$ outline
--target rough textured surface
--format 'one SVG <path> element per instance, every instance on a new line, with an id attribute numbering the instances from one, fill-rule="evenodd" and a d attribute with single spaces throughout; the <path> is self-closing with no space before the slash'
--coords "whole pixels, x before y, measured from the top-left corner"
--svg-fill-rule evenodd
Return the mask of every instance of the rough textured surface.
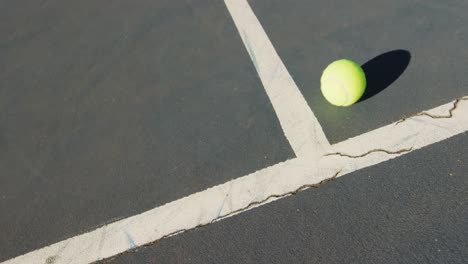
<path id="1" fill-rule="evenodd" d="M 224 4 L 219 1 L 140 1 L 133 3 L 126 1 L 1 1 L 0 8 L 0 162 L 0 261 L 92 229 L 112 220 L 129 216 L 293 157 L 293 153 L 284 137 L 273 110 Z"/>
<path id="2" fill-rule="evenodd" d="M 450 118 L 445 117 L 454 107 L 457 101 L 452 102 L 424 112 L 424 116 L 420 115 L 409 118 L 399 123 L 394 123 L 339 143 L 332 146 L 329 153 L 317 159 L 312 156 L 298 157 L 232 180 L 153 209 L 109 224 L 85 233 L 26 254 L 5 263 L 16 264 L 44 262 L 53 257 L 59 257 L 59 263 L 89 263 L 116 256 L 121 253 L 129 253 L 140 250 L 140 246 L 151 245 L 171 236 L 212 224 L 215 220 L 235 215 L 265 202 L 295 194 L 308 187 L 318 188 L 338 176 L 342 177 L 353 172 L 387 161 L 445 140 L 468 131 L 468 115 L 462 115 L 468 111 L 468 103 L 460 102 Z"/>
<path id="3" fill-rule="evenodd" d="M 434 0 L 427 1 L 341 0 L 319 1 L 251 0 L 250 4 L 273 44 L 319 121 L 332 144 L 396 121 L 405 116 L 449 102 L 458 97 L 468 95 L 468 87 L 465 66 L 468 62 L 468 26 L 468 17 L 464 14 L 468 7 L 468 1 L 451 1 L 447 3 Z M 338 108 L 329 104 L 320 93 L 320 77 L 322 72 L 329 63 L 338 59 L 347 58 L 363 64 L 382 54 L 394 50 L 406 50 L 411 57 L 406 69 L 407 53 L 400 52 L 380 59 L 371 70 L 372 78 L 377 84 L 370 89 L 381 91 L 373 96 L 348 108 Z M 402 74 L 388 86 L 383 80 L 393 73 L 399 73 L 403 70 Z"/>
<path id="4" fill-rule="evenodd" d="M 132 215 L 292 157 L 292 152 L 284 138 L 269 101 L 222 1 L 99 1 L 0 1 L 0 213 L 0 261 L 92 229 L 107 222 Z M 360 171 L 323 186 L 225 220 L 161 242 L 132 256 L 126 255 L 116 261 L 141 262 L 234 262 L 277 262 L 351 262 L 466 263 L 467 234 L 466 191 L 466 134 L 390 162 Z M 253 7 L 284 62 L 322 124 L 330 141 L 336 142 L 393 122 L 402 117 L 449 102 L 467 93 L 467 79 L 464 70 L 467 60 L 466 2 L 457 0 L 444 5 L 435 1 L 358 2 L 354 1 L 252 1 Z M 343 57 L 373 66 L 374 81 L 386 78 L 389 69 L 397 79 L 379 83 L 373 96 L 350 108 L 333 108 L 323 100 L 316 85 L 323 68 L 331 61 Z M 355 154 L 348 149 L 338 151 L 354 157 L 369 152 L 367 139 Z M 375 56 L 397 48 L 396 56 L 375 62 Z M 63 261 L 51 254 L 46 262 Z M 369 155 L 388 155 L 380 150 Z M 137 243 L 127 236 L 130 247 Z M 424 130 L 426 136 L 434 131 L 429 128 Z M 372 144 L 393 142 L 373 140 Z M 410 140 L 421 139 L 415 134 Z"/>
<path id="5" fill-rule="evenodd" d="M 162 241 L 150 247 L 144 248 L 133 254 L 125 254 L 109 263 L 466 263 L 468 259 L 468 194 L 468 155 L 465 151 L 468 146 L 468 133 L 464 134 L 390 161 L 348 175 L 315 189 L 309 189 L 289 198 L 285 198 L 225 220 Z"/>

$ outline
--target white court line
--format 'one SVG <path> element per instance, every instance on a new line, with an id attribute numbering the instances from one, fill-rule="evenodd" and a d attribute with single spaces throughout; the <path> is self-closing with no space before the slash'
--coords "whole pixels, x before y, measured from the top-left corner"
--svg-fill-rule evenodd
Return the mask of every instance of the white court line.
<path id="1" fill-rule="evenodd" d="M 138 246 L 146 244 L 175 233 L 211 223 L 216 220 L 248 207 L 257 201 L 262 201 L 273 195 L 286 194 L 306 184 L 318 183 L 340 172 L 339 176 L 403 155 L 409 152 L 392 155 L 381 152 L 374 152 L 360 158 L 351 158 L 335 155 L 316 158 L 312 156 L 292 159 L 191 195 L 137 215 L 118 221 L 84 234 L 73 237 L 4 262 L 6 264 L 45 263 L 48 258 L 55 258 L 57 263 L 88 263 L 112 256 Z M 392 151 L 412 148 L 413 151 L 462 133 L 468 131 L 468 100 L 460 102 L 452 118 L 442 119 L 433 119 L 426 116 L 413 117 L 397 125 L 394 123 L 332 146 L 330 152 L 340 152 L 356 156 L 371 149 L 386 149 Z M 454 103 L 449 103 L 429 111 L 435 115 L 444 115 Z"/>
<path id="2" fill-rule="evenodd" d="M 7 264 L 45 263 L 53 259 L 55 264 L 62 263 L 88 263 L 113 256 L 122 252 L 195 227 L 208 224 L 246 209 L 250 209 L 252 204 L 272 196 L 287 194 L 307 184 L 318 183 L 340 172 L 339 176 L 409 153 L 403 152 L 393 155 L 382 152 L 374 152 L 359 158 L 351 158 L 338 155 L 325 155 L 336 152 L 356 156 L 374 149 L 384 149 L 390 151 L 409 149 L 416 150 L 464 132 L 468 131 L 468 101 L 461 101 L 451 118 L 441 118 L 435 119 L 425 116 L 412 117 L 399 124 L 391 124 L 337 144 L 329 146 L 318 123 L 310 110 L 304 112 L 302 106 L 291 112 L 286 109 L 305 103 L 296 86 L 287 80 L 284 87 L 281 78 L 290 78 L 276 53 L 267 38 L 267 43 L 252 48 L 250 52 L 263 83 L 268 94 L 275 110 L 288 140 L 292 140 L 298 158 L 286 161 L 169 203 L 134 216 L 123 219 L 94 230 L 33 251 L 3 262 Z M 245 0 L 225 0 L 239 28 L 260 26 Z M 284 70 L 280 70 L 282 76 L 273 87 L 268 85 L 268 76 L 273 79 L 275 68 L 269 68 L 268 64 L 261 61 L 269 58 L 268 54 L 262 54 L 262 45 L 276 56 Z M 432 115 L 445 115 L 454 103 L 450 103 L 430 110 Z M 299 135 L 312 137 L 312 141 L 304 143 L 302 149 Z M 253 33 L 263 32 L 261 26 L 255 30 L 247 32 L 243 39 Z M 271 97 L 282 97 L 290 103 L 284 105 L 280 100 Z M 290 97 L 282 93 L 297 94 Z M 245 22 L 237 21 L 240 15 Z M 320 148 L 314 148 L 316 143 Z"/>
<path id="3" fill-rule="evenodd" d="M 254 13 L 246 0 L 225 0 L 226 5 L 231 15 L 264 87 L 275 110 L 284 133 L 297 157 L 314 155 L 319 157 L 330 145 L 323 131 L 321 126 L 302 95 L 273 46 Z"/>

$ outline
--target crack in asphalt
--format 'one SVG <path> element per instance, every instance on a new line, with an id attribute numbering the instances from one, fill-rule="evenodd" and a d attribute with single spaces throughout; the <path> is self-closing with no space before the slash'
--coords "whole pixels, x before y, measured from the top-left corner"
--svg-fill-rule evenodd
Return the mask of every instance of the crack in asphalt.
<path id="1" fill-rule="evenodd" d="M 360 158 L 376 152 L 381 152 L 392 155 L 400 154 L 402 153 L 409 152 L 413 149 L 412 148 L 411 146 L 410 148 L 402 149 L 395 151 L 391 151 L 383 149 L 373 149 L 366 152 L 362 154 L 358 155 L 353 155 L 340 152 L 329 153 L 324 155 L 325 156 L 338 156 L 352 158 Z"/>
<path id="2" fill-rule="evenodd" d="M 335 179 L 340 174 L 342 170 L 340 170 L 331 177 L 325 179 L 315 184 L 305 184 L 292 191 L 281 194 L 273 194 L 261 200 L 251 202 L 246 206 L 228 213 L 224 215 L 220 215 L 207 223 L 203 223 L 190 228 L 186 228 L 177 230 L 165 235 L 158 239 L 149 243 L 133 248 L 121 253 L 105 259 L 99 260 L 92 263 L 107 263 L 123 255 L 134 253 L 158 243 L 162 240 L 175 235 L 186 232 L 195 230 L 204 227 L 224 218 L 234 215 L 266 202 L 270 200 L 270 199 L 281 198 L 294 195 L 308 188 L 317 188 Z M 352 158 L 360 158 L 376 152 L 382 152 L 391 155 L 395 155 L 412 151 L 412 147 L 408 148 L 393 151 L 382 149 L 373 149 L 358 155 L 353 155 L 340 152 L 328 153 L 323 156 L 338 156 Z M 403 118 L 394 124 L 397 125 L 412 117 L 419 116 L 427 116 L 431 118 L 449 118 L 453 117 L 453 111 L 457 109 L 459 103 L 464 100 L 468 100 L 467 96 L 455 99 L 452 107 L 449 111 L 448 115 L 433 115 L 426 112 L 422 112 Z"/>
<path id="3" fill-rule="evenodd" d="M 398 124 L 403 122 L 412 117 L 419 116 L 427 116 L 431 118 L 438 119 L 447 118 L 451 118 L 453 117 L 453 113 L 457 108 L 460 102 L 463 101 L 468 100 L 468 96 L 464 96 L 459 98 L 458 98 L 453 102 L 453 106 L 449 109 L 448 115 L 434 115 L 427 112 L 421 112 L 404 118 L 396 122 L 395 125 L 399 125 Z M 413 149 L 412 148 L 411 146 L 410 148 L 402 149 L 395 151 L 391 151 L 383 149 L 373 149 L 359 155 L 353 155 L 340 152 L 329 153 L 324 155 L 325 156 L 334 156 L 334 155 L 343 157 L 354 158 L 360 158 L 376 152 L 381 152 L 392 155 L 400 154 L 402 153 L 409 152 Z"/>
<path id="4" fill-rule="evenodd" d="M 453 111 L 455 111 L 457 109 L 458 105 L 461 101 L 468 100 L 468 97 L 466 96 L 458 98 L 454 101 L 452 108 L 448 110 L 450 111 L 449 112 L 448 115 L 434 115 L 427 112 L 423 112 L 417 113 L 407 117 L 405 117 L 396 122 L 395 125 L 397 125 L 403 122 L 412 117 L 419 116 L 425 116 L 436 119 L 441 119 L 452 118 L 453 116 Z"/>
<path id="5" fill-rule="evenodd" d="M 270 199 L 281 198 L 294 195 L 306 189 L 311 188 L 317 188 L 335 179 L 341 173 L 342 168 L 331 177 L 327 178 L 323 180 L 318 183 L 312 184 L 305 184 L 292 191 L 281 194 L 273 194 L 261 200 L 251 202 L 246 206 L 223 215 L 220 215 L 209 222 L 200 224 L 191 228 L 180 229 L 167 234 L 156 240 L 146 244 L 130 249 L 126 251 L 110 257 L 105 259 L 99 260 L 92 263 L 108 263 L 113 260 L 123 255 L 139 252 L 142 249 L 149 247 L 156 244 L 162 240 L 175 235 L 193 230 L 204 227 L 224 218 L 231 216 L 249 209 L 255 206 L 266 202 L 270 200 Z M 395 151 L 391 151 L 383 149 L 376 149 L 370 150 L 362 154 L 358 155 L 352 155 L 344 153 L 338 152 L 325 154 L 324 156 L 332 156 L 334 155 L 343 157 L 354 158 L 358 158 L 366 156 L 372 153 L 378 152 L 382 152 L 391 155 L 401 154 L 402 153 L 409 152 L 413 149 L 411 148 L 402 149 Z"/>
<path id="6" fill-rule="evenodd" d="M 340 169 L 331 177 L 325 179 L 317 183 L 313 184 L 305 184 L 292 191 L 281 194 L 273 194 L 261 200 L 251 202 L 246 206 L 242 208 L 235 210 L 224 215 L 219 216 L 207 223 L 203 223 L 191 228 L 180 229 L 165 235 L 158 239 L 154 241 L 128 250 L 119 254 L 112 256 L 111 257 L 93 262 L 94 263 L 108 263 L 113 260 L 123 255 L 135 253 L 142 249 L 146 248 L 158 243 L 162 240 L 175 235 L 186 232 L 194 230 L 211 224 L 219 220 L 236 214 L 249 209 L 257 205 L 259 205 L 268 201 L 271 199 L 280 198 L 296 195 L 298 193 L 306 189 L 311 188 L 317 188 L 331 181 L 335 180 L 342 170 Z"/>

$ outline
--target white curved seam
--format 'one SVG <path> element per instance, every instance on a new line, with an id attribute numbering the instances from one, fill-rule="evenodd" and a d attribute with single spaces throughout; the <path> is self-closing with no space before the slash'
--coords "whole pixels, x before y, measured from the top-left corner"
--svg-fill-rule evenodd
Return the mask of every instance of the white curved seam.
<path id="1" fill-rule="evenodd" d="M 342 91 L 344 92 L 345 96 L 345 102 L 339 106 L 341 106 L 346 105 L 349 101 L 349 97 L 350 97 L 348 92 L 347 91 L 345 87 L 341 81 L 332 77 L 328 77 L 324 80 L 329 80 L 333 81 L 338 84 Z"/>

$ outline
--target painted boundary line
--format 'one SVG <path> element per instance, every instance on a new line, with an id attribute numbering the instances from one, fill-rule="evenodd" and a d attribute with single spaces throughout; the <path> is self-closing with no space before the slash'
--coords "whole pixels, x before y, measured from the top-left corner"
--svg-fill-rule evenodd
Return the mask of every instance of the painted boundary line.
<path id="1" fill-rule="evenodd" d="M 302 95 L 273 46 L 257 18 L 248 4 L 247 0 L 225 0 L 226 5 L 240 34 L 242 40 L 249 54 L 269 98 L 273 106 L 284 133 L 297 157 L 314 155 L 319 157 L 330 145 L 323 131 L 321 126 Z"/>
<path id="2" fill-rule="evenodd" d="M 410 117 L 400 124 L 394 123 L 334 145 L 329 149 L 329 153 L 317 159 L 312 156 L 292 159 L 191 195 L 137 215 L 107 225 L 87 233 L 73 237 L 4 262 L 5 264 L 46 263 L 48 259 L 54 259 L 56 263 L 88 263 L 107 258 L 142 245 L 201 226 L 206 225 L 279 198 L 284 197 L 306 185 L 317 184 L 334 176 L 342 176 L 360 169 L 386 161 L 443 140 L 468 131 L 468 107 L 468 100 L 463 100 L 450 118 L 433 118 L 426 116 Z M 445 115 L 454 104 L 452 102 L 427 111 L 433 115 Z M 348 156 L 361 156 L 356 158 Z"/>
<path id="3" fill-rule="evenodd" d="M 256 67 L 286 135 L 298 157 L 255 172 L 136 215 L 14 258 L 3 262 L 7 264 L 44 263 L 88 263 L 113 256 L 122 252 L 198 227 L 203 226 L 283 197 L 314 184 L 319 184 L 336 176 L 342 176 L 363 168 L 374 165 L 468 131 L 468 97 L 435 108 L 421 115 L 408 118 L 336 144 L 329 147 L 321 128 L 310 110 L 303 112 L 304 101 L 293 81 L 283 81 L 291 78 L 273 48 L 270 43 L 258 42 L 266 39 L 249 35 L 264 32 L 245 0 L 225 0 L 226 4 L 240 32 L 245 44 Z M 282 70 L 271 66 L 267 59 L 274 56 L 278 59 Z M 266 53 L 262 55 L 263 47 L 274 55 Z M 301 143 L 301 136 L 310 138 Z M 245 27 L 257 29 L 241 31 Z M 274 77 L 279 69 L 280 77 Z M 298 108 L 290 108 L 297 105 L 303 105 Z"/>

